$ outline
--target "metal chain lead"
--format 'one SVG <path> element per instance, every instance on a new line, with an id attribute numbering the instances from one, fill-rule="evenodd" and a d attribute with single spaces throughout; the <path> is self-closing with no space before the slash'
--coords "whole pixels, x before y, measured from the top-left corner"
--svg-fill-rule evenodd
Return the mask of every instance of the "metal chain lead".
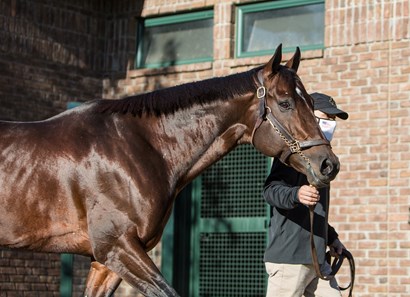
<path id="1" fill-rule="evenodd" d="M 294 142 L 290 142 L 281 132 L 274 123 L 273 123 L 268 119 L 274 130 L 278 133 L 280 137 L 286 144 L 289 148 L 292 153 L 296 153 L 307 162 L 308 165 L 311 165 L 309 158 L 304 155 L 301 149 L 298 141 L 296 139 Z"/>

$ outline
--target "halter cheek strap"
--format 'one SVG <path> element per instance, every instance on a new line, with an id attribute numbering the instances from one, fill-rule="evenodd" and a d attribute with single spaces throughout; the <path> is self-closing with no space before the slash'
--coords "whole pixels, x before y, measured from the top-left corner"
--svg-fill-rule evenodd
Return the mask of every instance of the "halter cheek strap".
<path id="1" fill-rule="evenodd" d="M 282 140 L 285 142 L 289 149 L 284 151 L 280 157 L 281 162 L 287 165 L 287 161 L 290 156 L 295 153 L 299 154 L 309 165 L 311 161 L 303 154 L 302 150 L 309 148 L 313 146 L 324 145 L 330 145 L 329 141 L 325 139 L 316 139 L 301 141 L 296 140 L 283 126 L 273 115 L 270 108 L 266 103 L 266 88 L 264 87 L 262 70 L 260 70 L 257 75 L 259 84 L 260 85 L 257 90 L 257 97 L 259 100 L 259 116 L 255 125 L 252 135 L 252 145 L 254 141 L 254 135 L 256 131 L 261 125 L 267 119 L 272 126 L 274 130 L 278 133 Z"/>

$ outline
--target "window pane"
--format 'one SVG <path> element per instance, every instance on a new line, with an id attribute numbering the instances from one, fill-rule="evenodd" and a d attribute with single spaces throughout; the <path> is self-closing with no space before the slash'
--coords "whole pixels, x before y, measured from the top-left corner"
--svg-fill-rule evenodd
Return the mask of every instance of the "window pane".
<path id="1" fill-rule="evenodd" d="M 324 3 L 308 5 L 246 13 L 243 17 L 243 21 L 242 52 L 254 52 L 274 49 L 281 43 L 286 47 L 318 45 L 322 45 L 324 36 Z"/>
<path id="2" fill-rule="evenodd" d="M 207 60 L 211 60 L 213 56 L 213 31 L 212 33 L 213 19 L 202 19 L 202 20 L 168 24 L 150 27 L 146 27 L 144 31 L 143 44 L 143 49 L 142 62 L 143 66 L 151 65 L 162 66 L 166 66 L 184 63 Z"/>

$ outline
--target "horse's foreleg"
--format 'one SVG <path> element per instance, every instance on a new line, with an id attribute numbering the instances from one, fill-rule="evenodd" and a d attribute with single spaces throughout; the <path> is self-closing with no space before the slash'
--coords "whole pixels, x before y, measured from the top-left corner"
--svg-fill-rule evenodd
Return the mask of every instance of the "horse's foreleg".
<path id="1" fill-rule="evenodd" d="M 108 297 L 112 296 L 116 289 L 120 285 L 122 279 L 116 274 L 110 270 L 105 266 L 96 261 L 92 261 L 89 273 L 87 279 L 86 284 L 86 288 L 84 294 L 85 297 Z"/>
<path id="2" fill-rule="evenodd" d="M 163 277 L 160 272 L 146 252 L 140 242 L 132 236 L 123 235 L 117 240 L 116 244 L 107 255 L 107 259 L 105 263 L 111 270 L 117 273 L 120 277 L 139 290 L 143 295 L 150 297 L 175 297 L 179 296 L 175 290 L 169 285 Z"/>

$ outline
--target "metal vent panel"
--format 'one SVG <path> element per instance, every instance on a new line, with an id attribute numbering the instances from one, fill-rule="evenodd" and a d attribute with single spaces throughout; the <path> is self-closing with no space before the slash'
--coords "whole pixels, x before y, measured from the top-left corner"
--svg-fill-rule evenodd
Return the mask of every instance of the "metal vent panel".
<path id="1" fill-rule="evenodd" d="M 250 217 L 258 217 L 266 215 L 266 204 L 261 195 L 263 183 L 266 178 L 267 168 L 267 158 L 258 152 L 250 145 L 241 145 L 218 162 L 205 171 L 202 176 L 201 203 L 201 218 L 208 218 Z"/>
<path id="2" fill-rule="evenodd" d="M 199 296 L 204 297 L 261 297 L 265 296 L 266 279 L 263 261 L 263 253 L 265 248 L 266 232 L 260 232 L 258 233 L 223 233 L 201 234 L 200 253 L 200 267 Z"/>

